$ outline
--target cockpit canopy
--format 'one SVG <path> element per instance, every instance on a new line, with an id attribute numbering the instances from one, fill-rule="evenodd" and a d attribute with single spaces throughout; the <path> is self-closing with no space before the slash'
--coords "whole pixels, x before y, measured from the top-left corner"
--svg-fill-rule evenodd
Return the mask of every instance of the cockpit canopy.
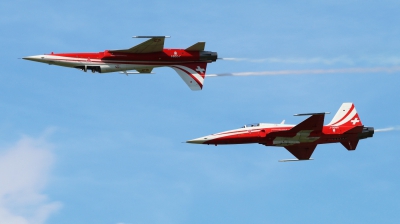
<path id="1" fill-rule="evenodd" d="M 241 127 L 241 128 L 245 128 L 260 127 L 264 128 L 271 127 L 281 127 L 294 126 L 292 125 L 284 124 L 284 122 L 283 120 L 280 124 L 266 123 L 257 123 L 247 124 Z"/>
<path id="2" fill-rule="evenodd" d="M 241 127 L 242 128 L 255 127 L 261 126 L 260 125 L 260 123 L 254 123 L 250 124 L 247 124 Z"/>

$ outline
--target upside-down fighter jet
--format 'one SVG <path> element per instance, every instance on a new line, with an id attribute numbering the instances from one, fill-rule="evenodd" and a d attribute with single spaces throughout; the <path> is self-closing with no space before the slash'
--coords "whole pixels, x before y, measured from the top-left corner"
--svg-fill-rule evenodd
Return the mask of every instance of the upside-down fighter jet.
<path id="1" fill-rule="evenodd" d="M 267 146 L 276 146 L 285 147 L 290 153 L 294 155 L 297 159 L 280 160 L 281 162 L 292 161 L 309 160 L 314 150 L 318 144 L 335 143 L 339 142 L 348 150 L 355 150 L 360 139 L 373 137 L 374 131 L 374 127 L 364 127 L 355 108 L 353 103 L 343 103 L 337 113 L 329 124 L 324 126 L 324 119 L 326 112 L 320 113 L 295 114 L 295 116 L 311 116 L 297 125 L 293 125 L 285 124 L 283 120 L 280 124 L 261 123 L 246 125 L 241 128 L 218 133 L 190 140 L 187 143 L 220 145 L 225 144 L 239 144 L 258 143 Z"/>
<path id="2" fill-rule="evenodd" d="M 22 59 L 45 63 L 51 65 L 55 65 L 80 69 L 86 72 L 90 70 L 94 73 L 106 73 L 119 71 L 125 74 L 142 74 L 151 73 L 154 67 L 168 67 L 173 68 L 190 88 L 192 90 L 201 90 L 203 86 L 206 71 L 207 63 L 215 62 L 217 59 L 217 52 L 204 51 L 205 46 L 205 42 L 199 42 L 185 49 L 164 49 L 164 41 L 167 36 L 134 36 L 134 38 L 150 38 L 149 40 L 128 49 L 116 50 L 107 50 L 97 53 L 55 53 L 25 57 Z M 138 72 L 127 72 L 130 70 L 135 70 Z"/>

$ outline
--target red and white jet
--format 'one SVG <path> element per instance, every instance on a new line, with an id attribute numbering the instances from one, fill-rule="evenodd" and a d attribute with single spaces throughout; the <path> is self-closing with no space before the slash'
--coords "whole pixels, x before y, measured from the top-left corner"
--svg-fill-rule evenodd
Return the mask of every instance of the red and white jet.
<path id="1" fill-rule="evenodd" d="M 205 42 L 199 42 L 185 49 L 164 49 L 164 41 L 167 36 L 133 36 L 136 38 L 151 38 L 140 44 L 128 49 L 116 50 L 107 50 L 97 53 L 66 53 L 48 54 L 24 57 L 23 59 L 55 65 L 80 69 L 84 71 L 91 70 L 94 74 L 95 72 L 102 73 L 115 72 L 119 71 L 125 74 L 142 74 L 151 73 L 154 67 L 168 67 L 173 68 L 190 88 L 192 90 L 201 90 L 203 86 L 206 71 L 207 63 L 215 62 L 217 59 L 217 52 L 204 51 L 205 46 Z M 135 70 L 138 72 L 127 72 L 130 70 Z"/>
<path id="2" fill-rule="evenodd" d="M 284 147 L 298 159 L 279 160 L 283 162 L 290 161 L 309 160 L 314 150 L 318 144 L 335 143 L 340 142 L 347 150 L 355 150 L 360 139 L 373 137 L 374 131 L 374 127 L 364 127 L 353 103 L 343 103 L 338 111 L 330 123 L 324 126 L 324 118 L 326 113 L 317 113 L 297 114 L 294 116 L 299 116 L 312 115 L 299 124 L 295 125 L 284 124 L 284 120 L 281 124 L 261 123 L 246 125 L 241 128 L 218 133 L 190 140 L 186 143 L 222 145 L 223 144 L 239 144 L 258 143 L 267 146 L 277 146 Z"/>

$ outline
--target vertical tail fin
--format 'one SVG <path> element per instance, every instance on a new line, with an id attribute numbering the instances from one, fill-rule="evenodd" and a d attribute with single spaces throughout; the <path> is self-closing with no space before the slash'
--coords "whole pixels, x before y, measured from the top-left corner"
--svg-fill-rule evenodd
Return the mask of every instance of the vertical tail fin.
<path id="1" fill-rule="evenodd" d="M 355 107 L 353 103 L 343 103 L 337 112 L 332 120 L 328 125 L 329 126 L 351 126 L 349 127 L 356 126 L 361 126 L 363 125 L 360 119 Z"/>
<path id="2" fill-rule="evenodd" d="M 359 141 L 359 137 L 358 135 L 363 132 L 363 125 L 353 103 L 343 103 L 332 120 L 328 125 L 329 126 L 343 126 L 344 130 L 346 131 L 343 133 L 347 135 L 347 139 L 343 141 L 341 141 L 341 144 L 348 150 L 355 150 Z"/>
<path id="3" fill-rule="evenodd" d="M 206 71 L 207 63 L 205 62 L 197 62 L 195 63 L 187 63 L 179 65 L 171 65 L 170 67 L 174 69 L 188 86 L 192 90 L 201 90 L 203 86 Z"/>

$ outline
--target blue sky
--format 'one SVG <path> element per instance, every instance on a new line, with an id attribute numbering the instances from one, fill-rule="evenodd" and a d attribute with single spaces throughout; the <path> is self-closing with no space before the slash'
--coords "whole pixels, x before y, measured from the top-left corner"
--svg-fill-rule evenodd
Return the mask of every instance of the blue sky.
<path id="1" fill-rule="evenodd" d="M 207 41 L 206 50 L 217 51 L 220 57 L 249 59 L 240 61 L 219 61 L 208 65 L 207 73 L 276 71 L 287 70 L 394 67 L 400 65 L 400 30 L 398 26 L 400 3 L 396 1 L 217 1 L 121 1 L 101 3 L 97 1 L 61 1 L 0 1 L 0 40 L 2 64 L 0 88 L 0 223 L 98 223 L 113 224 L 160 223 L 398 223 L 400 210 L 398 147 L 399 131 L 376 133 L 374 137 L 360 142 L 356 151 L 349 152 L 339 144 L 319 145 L 313 155 L 314 161 L 294 163 L 277 163 L 279 159 L 293 158 L 285 149 L 258 145 L 210 146 L 182 144 L 186 140 L 234 128 L 253 122 L 277 122 L 297 123 L 305 118 L 291 116 L 296 113 L 328 111 L 335 113 L 342 102 L 354 102 L 364 124 L 375 128 L 396 127 L 400 125 L 398 97 L 399 93 L 399 73 L 353 73 L 304 75 L 229 77 L 207 78 L 203 91 L 192 92 L 172 69 L 158 68 L 155 75 L 125 76 L 117 73 L 103 74 L 84 73 L 77 70 L 18 60 L 22 57 L 53 52 L 93 52 L 131 47 L 144 40 L 130 38 L 135 35 L 171 35 L 164 46 L 171 48 L 185 48 L 199 41 Z M 332 114 L 326 116 L 326 123 L 333 118 Z"/>

